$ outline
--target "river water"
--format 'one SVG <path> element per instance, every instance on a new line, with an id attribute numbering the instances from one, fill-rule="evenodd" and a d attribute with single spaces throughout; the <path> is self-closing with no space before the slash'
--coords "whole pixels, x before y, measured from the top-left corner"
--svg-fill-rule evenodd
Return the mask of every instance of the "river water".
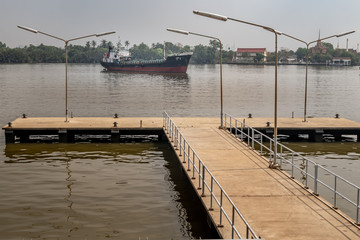
<path id="1" fill-rule="evenodd" d="M 52 239 L 56 238 L 83 239 L 95 239 L 120 236 L 124 239 L 184 239 L 211 237 L 190 202 L 195 201 L 184 194 L 185 185 L 177 173 L 180 169 L 172 164 L 174 157 L 166 143 L 84 144 L 13 144 L 5 146 L 4 132 L 0 132 L 0 174 L 1 178 L 0 193 L 0 235 L 9 239 Z M 219 65 L 190 65 L 187 74 L 131 74 L 102 72 L 101 65 L 83 64 L 69 64 L 69 111 L 74 116 L 112 116 L 116 113 L 120 116 L 162 116 L 163 111 L 167 111 L 172 117 L 220 116 Z M 63 64 L 0 65 L 0 84 L 1 94 L 0 123 L 4 125 L 25 113 L 29 116 L 65 116 L 65 70 Z M 310 67 L 308 91 L 308 117 L 332 117 L 336 115 L 360 122 L 360 77 L 358 67 L 337 68 L 333 67 Z M 274 66 L 251 66 L 223 65 L 224 111 L 234 116 L 247 116 L 249 112 L 255 117 L 272 117 L 274 105 Z M 284 143 L 295 150 L 355 183 L 360 186 L 360 142 L 343 142 L 334 143 Z M 305 66 L 278 66 L 278 112 L 280 117 L 303 116 Z"/>

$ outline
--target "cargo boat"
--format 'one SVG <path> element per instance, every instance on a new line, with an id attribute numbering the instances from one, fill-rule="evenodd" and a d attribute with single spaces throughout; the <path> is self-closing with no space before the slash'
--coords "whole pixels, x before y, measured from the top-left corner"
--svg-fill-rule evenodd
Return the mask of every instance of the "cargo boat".
<path id="1" fill-rule="evenodd" d="M 117 52 L 109 50 L 109 52 L 105 53 L 101 62 L 99 63 L 104 67 L 106 71 L 113 71 L 136 72 L 146 72 L 169 73 L 186 73 L 187 69 L 192 53 L 184 53 L 168 55 L 165 59 L 149 60 L 133 60 L 129 52 L 127 51 L 123 51 Z"/>

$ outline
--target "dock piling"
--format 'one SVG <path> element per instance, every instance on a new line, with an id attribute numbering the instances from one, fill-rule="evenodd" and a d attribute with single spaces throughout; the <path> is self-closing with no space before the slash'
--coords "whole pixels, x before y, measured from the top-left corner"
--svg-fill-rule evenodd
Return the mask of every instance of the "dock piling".
<path id="1" fill-rule="evenodd" d="M 5 130 L 5 138 L 6 144 L 11 143 L 15 143 L 15 136 L 14 131 L 10 130 Z"/>

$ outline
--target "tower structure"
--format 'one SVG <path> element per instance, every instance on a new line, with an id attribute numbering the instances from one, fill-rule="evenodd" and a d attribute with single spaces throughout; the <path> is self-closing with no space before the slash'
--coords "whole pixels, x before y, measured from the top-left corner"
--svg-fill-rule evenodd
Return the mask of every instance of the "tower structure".
<path id="1" fill-rule="evenodd" d="M 319 35 L 318 40 L 316 46 L 312 48 L 312 53 L 315 54 L 321 53 L 322 54 L 326 54 L 326 49 L 322 44 L 320 36 L 320 29 L 319 31 Z"/>

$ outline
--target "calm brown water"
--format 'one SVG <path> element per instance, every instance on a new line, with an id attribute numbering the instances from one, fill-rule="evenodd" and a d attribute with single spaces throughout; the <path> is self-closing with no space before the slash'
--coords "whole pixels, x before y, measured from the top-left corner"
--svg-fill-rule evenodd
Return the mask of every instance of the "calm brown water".
<path id="1" fill-rule="evenodd" d="M 185 239 L 203 237 L 203 226 L 198 226 L 195 211 L 183 191 L 184 186 L 174 181 L 171 172 L 171 153 L 166 145 L 154 143 L 114 144 L 17 144 L 5 147 L 3 131 L 0 135 L 0 212 L 0 235 L 10 239 L 51 239 L 55 238 L 92 239 L 121 236 L 121 239 Z M 104 73 L 99 65 L 72 64 L 69 68 L 69 110 L 75 116 L 112 116 L 117 113 L 121 116 L 161 116 L 164 110 L 172 116 L 219 116 L 220 108 L 219 85 L 219 66 L 207 65 L 198 66 L 190 65 L 186 75 Z M 24 113 L 30 116 L 65 116 L 65 72 L 63 64 L 35 64 L 31 65 L 0 65 L 0 84 L 1 94 L 0 123 L 4 125 Z M 360 78 L 358 67 L 341 68 L 311 67 L 309 72 L 308 115 L 316 117 L 332 117 L 336 115 L 360 122 L 359 102 Z M 245 66 L 223 65 L 224 97 L 224 111 L 235 116 L 246 116 L 251 113 L 255 116 L 273 116 L 274 66 Z M 329 143 L 301 143 L 287 143 L 287 145 L 348 179 L 360 186 L 360 144 L 355 142 Z M 279 66 L 279 117 L 290 117 L 293 111 L 296 117 L 302 117 L 303 108 L 305 68 L 301 66 Z"/>
<path id="2" fill-rule="evenodd" d="M 175 161 L 165 159 L 176 159 L 166 143 L 93 144 L 10 144 L 5 148 L 6 161 L 1 163 L 0 233 L 2 239 L 103 239 L 107 238 L 126 239 L 178 239 L 207 238 L 213 237 L 199 211 L 200 206 L 192 194 L 185 195 L 184 192 L 192 192 L 191 187 L 186 184 L 185 177 L 181 175 L 181 166 Z M 191 207 L 183 208 L 188 202 L 192 203 Z"/>

